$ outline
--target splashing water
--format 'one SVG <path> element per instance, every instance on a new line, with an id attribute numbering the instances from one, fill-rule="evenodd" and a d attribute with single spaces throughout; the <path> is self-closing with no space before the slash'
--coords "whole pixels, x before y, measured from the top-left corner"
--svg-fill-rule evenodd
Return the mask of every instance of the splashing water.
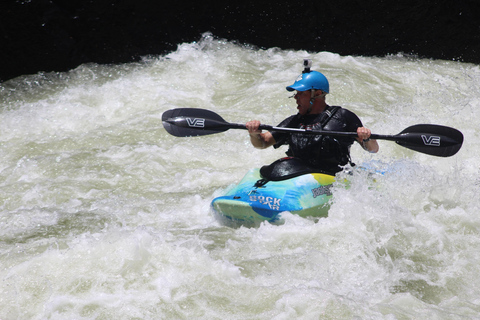
<path id="1" fill-rule="evenodd" d="M 415 318 L 454 319 L 477 318 L 480 313 L 480 269 L 479 166 L 479 147 L 480 66 L 456 62 L 412 59 L 398 55 L 379 58 L 341 56 L 328 52 L 312 53 L 274 49 L 264 50 L 243 46 L 207 35 L 199 42 L 180 44 L 177 51 L 161 57 L 146 57 L 142 62 L 111 66 L 87 64 L 65 73 L 43 73 L 20 77 L 0 84 L 0 319 L 77 319 L 116 318 L 285 319 L 338 318 L 399 319 Z M 269 163 L 284 155 L 284 149 L 255 150 L 244 131 L 232 130 L 220 134 L 193 138 L 176 138 L 167 134 L 161 125 L 161 113 L 173 107 L 203 108 L 213 110 L 232 123 L 257 119 L 273 126 L 296 110 L 285 89 L 299 75 L 303 58 L 313 59 L 313 69 L 321 71 L 329 78 L 331 90 L 326 102 L 353 110 L 375 134 L 396 134 L 412 124 L 431 123 L 454 127 L 464 132 L 464 147 L 452 158 L 436 158 L 406 149 L 391 142 L 381 141 L 379 154 L 364 153 L 358 145 L 351 148 L 354 162 L 384 173 L 373 178 L 364 170 L 349 176 L 350 188 L 335 184 L 329 217 L 317 222 L 285 213 L 285 225 L 262 224 L 259 228 L 228 228 L 216 221 L 209 210 L 210 201 L 240 179 L 250 168 Z"/>

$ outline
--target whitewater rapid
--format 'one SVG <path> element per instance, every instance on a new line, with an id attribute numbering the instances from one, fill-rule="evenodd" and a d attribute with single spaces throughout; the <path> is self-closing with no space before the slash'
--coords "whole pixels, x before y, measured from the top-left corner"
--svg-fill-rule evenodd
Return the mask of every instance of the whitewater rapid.
<path id="1" fill-rule="evenodd" d="M 325 52 L 313 53 L 275 49 L 265 50 L 241 45 L 206 34 L 200 42 L 179 44 L 178 50 L 164 56 L 145 57 L 141 62 L 118 65 L 84 64 L 69 72 L 26 75 L 0 84 L 0 319 L 446 319 L 480 319 L 480 230 L 479 169 L 480 69 L 478 65 L 394 55 L 385 57 L 354 57 Z M 381 140 L 379 154 L 368 154 L 355 144 L 351 149 L 354 162 L 382 175 L 359 170 L 349 177 L 350 187 L 335 185 L 329 217 L 316 221 L 284 213 L 285 225 L 264 224 L 257 228 L 231 228 L 220 224 L 209 210 L 210 201 L 241 179 L 250 168 L 262 166 L 284 156 L 285 149 L 254 150 L 245 131 L 235 130 L 203 137 L 179 138 L 168 135 L 161 124 L 161 114 L 168 109 L 182 107 L 211 109 L 230 122 L 243 123 L 254 118 L 273 126 L 297 110 L 284 86 L 291 85 L 302 69 L 303 58 L 313 59 L 313 69 L 323 72 L 330 81 L 329 105 L 340 105 L 356 113 L 375 134 L 396 134 L 409 126 L 426 122 L 460 129 L 466 138 L 460 153 L 448 158 L 433 157 Z"/>

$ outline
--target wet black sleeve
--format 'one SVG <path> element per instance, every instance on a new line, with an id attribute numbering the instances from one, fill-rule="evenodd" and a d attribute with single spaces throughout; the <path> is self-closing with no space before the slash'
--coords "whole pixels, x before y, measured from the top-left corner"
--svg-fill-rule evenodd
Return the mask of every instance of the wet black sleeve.
<path id="1" fill-rule="evenodd" d="M 336 112 L 330 121 L 325 125 L 324 130 L 329 131 L 353 132 L 357 132 L 357 128 L 364 126 L 361 121 L 356 114 L 346 109 L 342 108 Z M 356 139 L 352 137 L 338 137 L 334 139 L 348 145 L 352 144 Z"/>
<path id="2" fill-rule="evenodd" d="M 346 132 L 356 132 L 358 127 L 363 127 L 363 125 L 361 121 L 358 116 L 354 113 L 346 109 L 342 109 L 341 111 L 343 111 L 343 116 L 345 117 L 346 121 Z"/>
<path id="3" fill-rule="evenodd" d="M 325 125 L 324 130 L 333 131 L 356 132 L 357 128 L 363 126 L 361 121 L 356 114 L 346 109 L 342 108 L 336 112 L 330 121 Z"/>
<path id="4" fill-rule="evenodd" d="M 283 145 L 288 143 L 288 138 L 290 134 L 288 133 L 276 131 L 271 131 L 272 135 L 274 138 L 276 143 L 274 145 L 274 149 L 278 148 Z M 277 127 L 281 127 L 294 128 L 296 115 L 292 115 L 281 122 L 277 126 Z"/>

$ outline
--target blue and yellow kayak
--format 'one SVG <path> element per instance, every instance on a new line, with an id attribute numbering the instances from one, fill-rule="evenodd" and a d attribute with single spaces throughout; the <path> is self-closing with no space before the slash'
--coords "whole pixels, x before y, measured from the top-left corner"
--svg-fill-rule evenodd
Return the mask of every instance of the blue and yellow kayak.
<path id="1" fill-rule="evenodd" d="M 294 158 L 284 158 L 260 169 L 256 168 L 249 171 L 239 183 L 222 196 L 215 198 L 211 204 L 214 214 L 224 223 L 232 222 L 237 224 L 250 226 L 257 225 L 265 221 L 272 223 L 281 223 L 280 214 L 286 211 L 304 217 L 327 217 L 332 184 L 335 180 L 335 175 L 315 172 Z"/>

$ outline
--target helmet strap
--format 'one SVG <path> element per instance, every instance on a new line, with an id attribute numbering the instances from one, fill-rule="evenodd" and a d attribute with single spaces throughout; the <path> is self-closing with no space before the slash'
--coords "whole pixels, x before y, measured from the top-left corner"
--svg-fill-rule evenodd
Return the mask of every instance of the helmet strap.
<path id="1" fill-rule="evenodd" d="M 322 93 L 322 94 L 315 96 L 316 89 L 315 91 L 315 89 L 311 89 L 311 96 L 310 103 L 313 104 L 313 101 L 318 98 L 322 98 L 326 96 L 326 93 L 320 90 Z"/>
<path id="2" fill-rule="evenodd" d="M 326 93 L 322 91 L 321 90 L 322 94 L 315 96 L 316 90 L 314 89 L 309 90 L 311 91 L 310 106 L 307 112 L 308 115 L 311 111 L 313 106 L 314 101 L 318 98 L 325 97 L 326 95 Z"/>
<path id="3" fill-rule="evenodd" d="M 315 94 L 316 90 L 314 89 L 309 90 L 311 91 L 310 105 L 311 103 L 312 105 L 315 99 L 316 99 Z"/>
<path id="4" fill-rule="evenodd" d="M 311 93 L 310 104 L 309 109 L 308 109 L 306 114 L 310 114 L 311 111 L 313 106 L 314 100 L 316 99 L 315 94 L 315 89 L 310 89 Z"/>

